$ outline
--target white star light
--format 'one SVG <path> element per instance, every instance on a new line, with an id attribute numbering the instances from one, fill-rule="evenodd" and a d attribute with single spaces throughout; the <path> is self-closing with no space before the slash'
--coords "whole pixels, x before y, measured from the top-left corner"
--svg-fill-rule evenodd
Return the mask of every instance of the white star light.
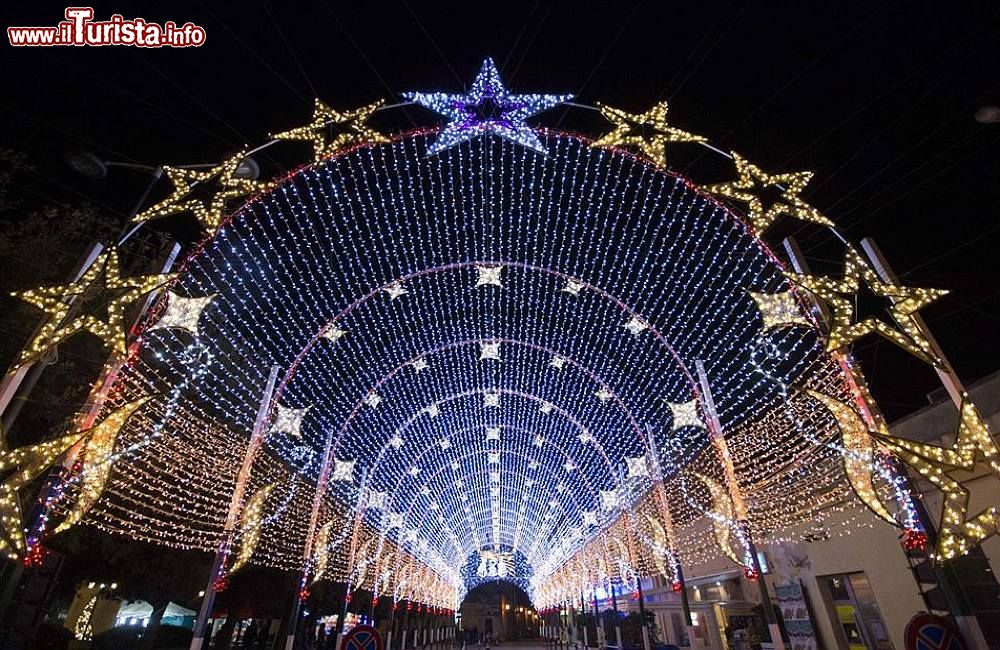
<path id="1" fill-rule="evenodd" d="M 500 462 L 500 452 L 490 451 L 492 452 L 488 452 L 488 462 L 492 464 L 496 464 Z"/>
<path id="2" fill-rule="evenodd" d="M 354 460 L 345 460 L 335 459 L 333 472 L 331 477 L 331 481 L 353 482 L 353 473 L 356 461 Z"/>
<path id="3" fill-rule="evenodd" d="M 593 435 L 585 431 L 577 436 L 580 443 L 584 445 L 595 442 Z"/>
<path id="4" fill-rule="evenodd" d="M 500 275 L 503 268 L 502 266 L 477 266 L 478 277 L 477 278 L 476 287 L 492 285 L 502 287 Z"/>
<path id="5" fill-rule="evenodd" d="M 600 496 L 601 508 L 606 511 L 615 510 L 618 506 L 618 494 L 617 490 L 600 490 L 599 493 Z"/>
<path id="6" fill-rule="evenodd" d="M 423 370 L 427 368 L 429 364 L 423 357 L 419 357 L 410 362 L 410 364 L 418 374 Z"/>
<path id="7" fill-rule="evenodd" d="M 402 514 L 398 513 L 389 513 L 386 518 L 387 520 L 387 530 L 390 530 L 398 528 L 400 529 L 403 527 L 404 519 Z"/>
<path id="8" fill-rule="evenodd" d="M 480 345 L 480 353 L 479 360 L 491 360 L 502 361 L 500 354 L 500 342 L 482 342 Z"/>
<path id="9" fill-rule="evenodd" d="M 585 526 L 597 526 L 597 519 L 595 511 L 586 511 L 582 513 L 582 524 Z"/>
<path id="10" fill-rule="evenodd" d="M 430 417 L 434 418 L 438 416 L 440 412 L 439 406 L 435 403 L 431 403 L 426 409 L 426 411 Z"/>
<path id="11" fill-rule="evenodd" d="M 408 290 L 399 282 L 394 282 L 382 288 L 382 290 L 389 296 L 390 302 L 408 293 Z"/>
<path id="12" fill-rule="evenodd" d="M 627 467 L 628 477 L 649 477 L 649 472 L 645 456 L 639 457 L 625 457 Z"/>
<path id="13" fill-rule="evenodd" d="M 422 496 L 428 496 L 430 495 L 430 491 L 429 487 L 425 485 L 421 487 L 420 491 L 419 491 Z"/>
<path id="14" fill-rule="evenodd" d="M 673 416 L 672 430 L 675 431 L 680 428 L 690 426 L 705 428 L 705 425 L 698 413 L 697 406 L 697 400 L 693 400 L 685 403 L 675 403 L 667 402 Z"/>
<path id="15" fill-rule="evenodd" d="M 215 295 L 193 298 L 186 298 L 166 290 L 167 306 L 160 318 L 149 330 L 173 328 L 183 329 L 198 337 L 198 322 L 204 308 L 214 299 Z"/>
<path id="16" fill-rule="evenodd" d="M 540 435 L 536 435 L 533 444 L 537 447 L 541 447 L 544 445 L 545 439 Z"/>
<path id="17" fill-rule="evenodd" d="M 536 470 L 539 466 L 538 462 L 534 460 L 533 460 L 529 462 L 528 468 L 531 470 Z"/>
<path id="18" fill-rule="evenodd" d="M 404 441 L 402 437 L 397 433 L 389 440 L 389 444 L 393 447 L 398 450 L 404 445 Z"/>
<path id="19" fill-rule="evenodd" d="M 549 365 L 557 369 L 562 369 L 566 363 L 566 359 L 562 357 L 558 356 L 554 356 L 550 361 Z"/>
<path id="20" fill-rule="evenodd" d="M 378 491 L 371 491 L 368 493 L 367 504 L 367 508 L 384 509 L 387 495 L 386 492 Z"/>
<path id="21" fill-rule="evenodd" d="M 527 118 L 573 98 L 570 95 L 527 94 L 513 95 L 505 88 L 492 59 L 486 58 L 468 93 L 460 94 L 409 92 L 402 95 L 408 100 L 426 107 L 448 118 L 448 123 L 441 131 L 438 137 L 428 148 L 428 154 L 432 155 L 450 147 L 486 134 L 491 134 L 504 138 L 542 154 L 546 154 L 546 149 L 531 127 L 524 122 Z"/>
<path id="22" fill-rule="evenodd" d="M 371 392 L 366 396 L 365 400 L 365 404 L 372 408 L 377 408 L 381 402 L 381 398 L 376 392 Z"/>
<path id="23" fill-rule="evenodd" d="M 333 325 L 323 332 L 322 337 L 334 343 L 338 342 L 348 331 L 341 329 L 337 325 Z"/>
<path id="24" fill-rule="evenodd" d="M 602 403 L 607 402 L 607 401 L 614 396 L 613 392 L 607 387 L 603 387 L 594 394 Z"/>
<path id="25" fill-rule="evenodd" d="M 415 477 L 421 473 L 421 469 L 420 468 L 416 466 L 412 466 L 407 472 L 411 477 Z"/>
<path id="26" fill-rule="evenodd" d="M 547 414 L 551 413 L 554 407 L 551 403 L 547 402 L 543 402 L 539 408 L 540 412 L 547 415 Z"/>
<path id="27" fill-rule="evenodd" d="M 583 283 L 572 279 L 567 279 L 565 286 L 561 290 L 562 292 L 566 292 L 574 296 L 578 296 L 581 289 L 583 289 L 584 285 Z"/>
<path id="28" fill-rule="evenodd" d="M 627 330 L 634 336 L 639 336 L 637 335 L 648 328 L 648 325 L 642 320 L 637 317 L 633 316 L 623 327 Z"/>
<path id="29" fill-rule="evenodd" d="M 453 461 L 451 464 L 451 468 L 453 471 L 457 471 L 460 469 L 460 465 L 457 461 Z"/>
<path id="30" fill-rule="evenodd" d="M 445 438 L 444 438 L 439 441 L 439 445 L 442 450 L 446 450 L 450 448 L 452 445 L 449 439 Z"/>
<path id="31" fill-rule="evenodd" d="M 577 467 L 573 462 L 572 460 L 567 460 L 564 464 L 563 466 L 567 472 L 571 472 L 578 468 Z"/>
<path id="32" fill-rule="evenodd" d="M 486 432 L 485 439 L 488 441 L 499 441 L 500 437 L 501 427 L 487 427 Z"/>
<path id="33" fill-rule="evenodd" d="M 269 430 L 269 434 L 280 433 L 285 433 L 294 438 L 300 438 L 303 419 L 310 407 L 298 409 L 288 408 L 277 404 L 275 418 Z"/>
<path id="34" fill-rule="evenodd" d="M 485 393 L 484 396 L 484 405 L 488 407 L 500 407 L 500 395 L 497 393 Z"/>

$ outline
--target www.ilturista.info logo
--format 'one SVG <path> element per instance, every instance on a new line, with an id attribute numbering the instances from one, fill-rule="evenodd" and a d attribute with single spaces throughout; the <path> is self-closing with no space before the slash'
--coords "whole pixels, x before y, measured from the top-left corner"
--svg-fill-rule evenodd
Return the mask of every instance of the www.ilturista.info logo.
<path id="1" fill-rule="evenodd" d="M 127 20 L 117 13 L 106 21 L 93 21 L 94 11 L 92 7 L 67 7 L 65 11 L 65 20 L 52 27 L 31 26 L 6 28 L 11 46 L 34 46 L 38 47 L 59 46 L 100 46 L 119 45 L 151 48 L 166 47 L 195 47 L 203 45 L 206 39 L 205 28 L 188 22 L 181 26 L 172 21 L 168 21 L 161 25 L 138 18 Z"/>

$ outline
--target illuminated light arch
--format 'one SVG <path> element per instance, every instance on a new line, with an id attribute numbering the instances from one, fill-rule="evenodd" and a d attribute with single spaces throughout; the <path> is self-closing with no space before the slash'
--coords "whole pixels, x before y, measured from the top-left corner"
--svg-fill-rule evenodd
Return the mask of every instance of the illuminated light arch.
<path id="1" fill-rule="evenodd" d="M 731 211 L 684 180 L 623 152 L 593 149 L 581 138 L 550 131 L 541 134 L 550 153 L 545 157 L 490 135 L 428 157 L 426 132 L 411 133 L 375 146 L 355 148 L 304 168 L 242 209 L 190 258 L 171 290 L 186 297 L 216 296 L 202 313 L 197 335 L 176 329 L 147 329 L 134 361 L 122 377 L 122 391 L 169 388 L 196 366 L 201 373 L 175 401 L 177 413 L 137 419 L 125 430 L 126 441 L 147 435 L 153 420 L 184 444 L 146 446 L 122 462 L 149 482 L 135 487 L 122 475 L 110 483 L 93 516 L 107 529 L 137 534 L 116 502 L 151 500 L 165 505 L 144 522 L 162 542 L 209 549 L 216 538 L 225 490 L 169 478 L 170 470 L 197 461 L 228 467 L 253 419 L 266 370 L 276 362 L 285 374 L 275 401 L 284 408 L 307 409 L 297 436 L 280 430 L 268 437 L 255 483 L 315 482 L 328 438 L 334 459 L 356 463 L 349 477 L 329 483 L 318 522 L 344 532 L 359 499 L 359 471 L 368 467 L 368 490 L 393 493 L 386 502 L 405 524 L 385 531 L 383 508 L 363 508 L 362 533 L 376 554 L 364 577 L 369 584 L 382 557 L 394 576 L 393 594 L 403 589 L 417 562 L 460 591 L 460 558 L 450 548 L 456 538 L 466 551 L 494 545 L 522 553 L 539 585 L 560 566 L 556 560 L 541 562 L 541 547 L 571 554 L 593 542 L 608 547 L 607 527 L 626 508 L 645 509 L 650 481 L 625 481 L 626 458 L 655 453 L 664 467 L 666 499 L 679 531 L 703 530 L 711 499 L 685 487 L 695 472 L 718 474 L 716 460 L 703 428 L 674 428 L 669 402 L 687 402 L 699 396 L 688 368 L 705 359 L 724 430 L 754 506 L 750 514 L 756 531 L 765 536 L 844 500 L 841 456 L 780 425 L 779 389 L 753 367 L 752 349 L 761 336 L 781 351 L 781 375 L 832 395 L 845 395 L 840 367 L 810 327 L 762 330 L 752 293 L 779 293 L 792 288 L 773 255 Z M 252 561 L 296 568 L 313 490 L 306 488 L 268 528 Z M 519 436 L 520 445 L 501 454 L 503 503 L 498 511 L 491 496 L 488 453 L 505 443 L 474 437 L 490 425 Z M 786 477 L 781 459 L 805 450 L 816 456 L 815 476 Z M 620 490 L 627 483 L 632 487 L 595 525 L 580 529 L 581 513 L 601 511 L 600 491 Z M 567 476 L 562 520 L 547 525 L 544 510 L 560 476 Z M 330 579 L 347 574 L 344 535 L 331 535 Z M 428 481 L 440 508 L 455 515 L 443 529 L 420 490 Z M 501 285 L 476 286 L 478 267 L 498 267 Z M 476 345 L 499 341 L 503 360 L 478 359 Z M 536 459 L 548 485 L 532 491 L 528 458 Z M 816 419 L 815 441 L 836 437 L 835 423 Z M 470 488 L 448 487 L 452 462 L 458 462 Z M 459 433 L 470 449 L 440 448 L 441 438 Z M 535 429 L 548 440 L 539 450 L 522 444 Z M 596 446 L 574 442 L 572 430 L 593 434 Z M 649 546 L 656 532 L 639 530 L 636 538 Z M 570 279 L 585 286 L 576 294 L 562 290 Z M 325 337 L 334 326 L 347 332 L 335 341 Z M 399 431 L 406 433 L 399 450 L 389 444 Z M 769 497 L 776 480 L 785 498 Z M 500 395 L 499 407 L 483 403 L 492 394 Z M 556 355 L 566 363 L 559 369 L 547 365 Z M 429 364 L 417 372 L 411 364 L 418 357 Z M 435 418 L 425 411 L 431 403 L 441 410 Z M 761 456 L 766 444 L 778 458 Z"/>

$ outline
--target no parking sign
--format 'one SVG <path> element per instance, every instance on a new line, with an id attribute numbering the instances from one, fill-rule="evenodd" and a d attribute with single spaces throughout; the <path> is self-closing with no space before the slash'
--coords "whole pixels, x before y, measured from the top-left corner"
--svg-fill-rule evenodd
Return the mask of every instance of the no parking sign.
<path id="1" fill-rule="evenodd" d="M 905 641 L 907 650 L 967 650 L 961 634 L 950 620 L 933 614 L 924 613 L 914 616 L 908 624 L 905 630 Z"/>
<path id="2" fill-rule="evenodd" d="M 384 650 L 383 643 L 378 631 L 374 627 L 366 625 L 357 625 L 346 635 L 342 646 L 343 650 Z"/>

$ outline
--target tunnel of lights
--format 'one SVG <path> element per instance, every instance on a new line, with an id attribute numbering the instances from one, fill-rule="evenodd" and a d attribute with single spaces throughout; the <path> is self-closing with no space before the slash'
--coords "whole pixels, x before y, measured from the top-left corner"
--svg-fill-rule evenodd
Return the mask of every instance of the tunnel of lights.
<path id="1" fill-rule="evenodd" d="M 773 219 L 757 204 L 744 216 L 718 197 L 745 200 L 743 181 L 752 175 L 779 186 L 787 214 L 829 229 L 832 223 L 797 197 L 809 173 L 768 176 L 732 153 L 741 181 L 703 188 L 667 169 L 662 138 L 716 150 L 699 137 L 667 126 L 665 102 L 639 116 L 601 106 L 616 130 L 600 139 L 526 125 L 524 119 L 571 97 L 508 94 L 489 60 L 467 96 L 409 93 L 406 98 L 450 117 L 443 129 L 419 128 L 386 137 L 363 124 L 383 103 L 341 114 L 318 102 L 312 125 L 276 136 L 314 142 L 314 161 L 275 181 L 247 182 L 234 176 L 243 152 L 208 173 L 167 168 L 175 193 L 137 217 L 141 220 L 191 210 L 208 233 L 175 274 L 137 278 L 135 296 L 167 283 L 154 297 L 94 390 L 95 416 L 71 435 L 0 455 L 0 470 L 30 461 L 22 482 L 4 484 L 0 504 L 4 520 L 20 521 L 16 489 L 74 445 L 65 479 L 44 501 L 43 515 L 24 536 L 5 531 L 0 551 L 30 558 L 45 537 L 81 522 L 142 541 L 224 555 L 215 585 L 252 563 L 301 573 L 301 600 L 320 579 L 438 610 L 455 609 L 469 591 L 490 580 L 509 580 L 545 608 L 654 575 L 683 592 L 682 571 L 723 556 L 755 578 L 755 545 L 823 537 L 872 515 L 903 528 L 904 546 L 927 541 L 890 454 L 895 454 L 946 493 L 939 555 L 948 559 L 992 533 L 1000 516 L 994 507 L 967 521 L 961 487 L 950 478 L 951 468 L 973 468 L 981 450 L 999 476 L 995 445 L 971 401 L 962 402 L 959 434 L 951 450 L 890 437 L 846 345 L 875 331 L 929 363 L 939 364 L 910 315 L 943 292 L 879 283 L 848 243 L 844 267 L 854 286 L 789 272 L 760 236 Z M 57 344 L 69 309 L 61 286 L 19 294 L 53 316 L 21 360 Z M 894 300 L 895 330 L 883 321 L 850 322 L 858 275 Z M 122 285 L 115 249 L 80 280 Z M 86 329 L 111 344 L 123 319 L 120 307 L 108 322 L 87 321 Z M 186 199 L 196 185 L 222 178 L 222 188 L 209 205 Z M 632 135 L 628 120 L 651 123 L 659 136 Z M 474 115 L 486 99 L 500 103 L 500 118 Z M 353 134 L 322 137 L 330 122 L 347 125 Z M 819 297 L 836 309 L 829 320 L 814 308 Z"/>
<path id="2" fill-rule="evenodd" d="M 302 417 L 294 426 L 272 426 L 250 488 L 270 487 L 252 560 L 288 568 L 298 567 L 310 520 L 309 511 L 327 444 L 335 467 L 320 513 L 326 577 L 406 593 L 405 572 L 430 571 L 447 590 L 421 598 L 449 605 L 474 583 L 467 567 L 484 550 L 517 558 L 521 579 L 535 592 L 571 557 L 618 519 L 628 516 L 639 546 L 656 549 L 656 526 L 647 522 L 651 487 L 658 474 L 678 532 L 681 561 L 713 553 L 710 492 L 695 475 L 721 476 L 705 426 L 676 418 L 672 406 L 699 399 L 694 364 L 703 359 L 735 466 L 744 485 L 754 532 L 765 539 L 804 520 L 817 521 L 849 499 L 840 456 L 825 443 L 838 435 L 832 418 L 813 417 L 807 434 L 784 421 L 776 374 L 835 395 L 844 392 L 840 368 L 808 326 L 765 332 L 751 292 L 780 293 L 791 288 L 775 258 L 736 215 L 686 181 L 621 151 L 596 150 L 579 137 L 550 132 L 544 139 L 547 157 L 498 137 L 480 137 L 433 156 L 424 155 L 430 135 L 415 132 L 383 145 L 362 147 L 305 168 L 239 211 L 188 261 L 170 291 L 185 297 L 210 297 L 196 331 L 150 327 L 119 382 L 119 393 L 163 395 L 127 423 L 121 437 L 135 441 L 90 517 L 100 527 L 184 548 L 212 548 L 217 542 L 235 474 L 271 364 L 282 368 L 275 408 Z M 606 563 L 602 571 L 621 578 L 656 569 L 657 562 L 633 547 L 629 562 Z M 354 511 L 360 511 L 361 541 L 354 543 L 352 568 L 346 567 Z M 768 372 L 760 371 L 761 346 L 767 347 Z M 790 459 L 809 458 L 808 473 Z"/>

